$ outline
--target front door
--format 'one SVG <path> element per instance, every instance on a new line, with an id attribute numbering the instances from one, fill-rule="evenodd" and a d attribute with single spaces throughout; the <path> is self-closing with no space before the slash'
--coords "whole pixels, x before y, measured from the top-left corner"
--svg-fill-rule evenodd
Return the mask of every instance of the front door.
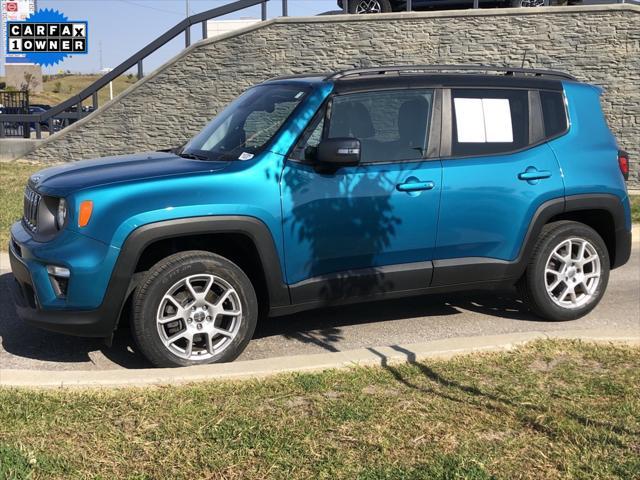
<path id="1" fill-rule="evenodd" d="M 323 302 L 352 297 L 368 297 L 394 292 L 425 288 L 430 284 L 441 186 L 441 165 L 439 160 L 428 160 L 429 143 L 435 137 L 429 133 L 432 122 L 433 89 L 415 89 L 411 90 L 381 91 L 336 95 L 331 99 L 330 116 L 320 112 L 286 162 L 281 182 L 286 273 L 294 303 Z M 327 172 L 314 162 L 314 149 L 322 138 L 344 138 L 358 138 L 361 143 L 361 164 Z"/>

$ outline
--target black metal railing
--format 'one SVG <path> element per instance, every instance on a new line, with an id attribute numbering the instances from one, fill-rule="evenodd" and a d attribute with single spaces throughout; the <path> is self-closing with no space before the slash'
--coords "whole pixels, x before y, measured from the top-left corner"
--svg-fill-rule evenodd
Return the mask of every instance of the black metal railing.
<path id="1" fill-rule="evenodd" d="M 207 38 L 207 21 L 216 18 L 254 6 L 261 5 L 262 20 L 267 20 L 267 0 L 237 0 L 237 1 L 187 17 L 109 72 L 104 75 L 80 92 L 61 103 L 43 112 L 35 113 L 0 113 L 0 138 L 11 135 L 13 129 L 17 126 L 30 135 L 30 129 L 34 127 L 36 138 L 42 138 L 42 126 L 47 126 L 50 133 L 63 128 L 70 123 L 89 114 L 93 110 L 98 108 L 98 91 L 132 68 L 137 67 L 137 76 L 139 80 L 144 76 L 143 61 L 150 55 L 178 36 L 184 34 L 186 48 L 191 45 L 191 27 L 198 24 L 202 24 L 202 39 Z M 287 0 L 282 0 L 282 16 L 287 16 Z M 83 102 L 91 97 L 92 104 L 90 108 L 83 107 Z"/>

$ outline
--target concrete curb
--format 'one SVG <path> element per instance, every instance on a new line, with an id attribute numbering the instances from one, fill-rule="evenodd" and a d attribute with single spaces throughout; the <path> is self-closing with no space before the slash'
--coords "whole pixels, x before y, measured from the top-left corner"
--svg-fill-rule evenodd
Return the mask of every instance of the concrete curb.
<path id="1" fill-rule="evenodd" d="M 640 346 L 640 327 L 634 331 L 610 328 L 548 332 L 529 332 L 499 335 L 445 339 L 414 344 L 364 348 L 350 351 L 303 355 L 174 369 L 158 369 L 85 371 L 0 370 L 0 387 L 63 388 L 141 387 L 159 385 L 172 385 L 215 380 L 236 380 L 265 378 L 275 375 L 296 372 L 313 372 L 358 366 L 381 366 L 432 359 L 448 359 L 458 355 L 485 352 L 508 351 L 520 345 L 539 339 L 577 339 L 590 342 L 619 344 Z"/>

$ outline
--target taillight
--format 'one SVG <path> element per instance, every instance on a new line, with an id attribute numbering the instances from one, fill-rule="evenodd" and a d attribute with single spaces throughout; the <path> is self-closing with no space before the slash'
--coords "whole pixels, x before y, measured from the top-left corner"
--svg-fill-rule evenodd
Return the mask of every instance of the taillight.
<path id="1" fill-rule="evenodd" d="M 620 150 L 618 153 L 618 162 L 620 170 L 625 180 L 628 180 L 629 176 L 629 156 L 627 152 Z"/>

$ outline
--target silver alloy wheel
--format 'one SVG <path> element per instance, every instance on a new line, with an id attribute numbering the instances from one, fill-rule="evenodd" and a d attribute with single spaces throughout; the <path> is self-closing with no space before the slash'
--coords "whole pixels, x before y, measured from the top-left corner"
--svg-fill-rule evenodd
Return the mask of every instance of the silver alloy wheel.
<path id="1" fill-rule="evenodd" d="M 237 335 L 242 321 L 242 308 L 239 295 L 231 285 L 220 277 L 208 274 L 197 274 L 182 279 L 169 288 L 160 302 L 156 317 L 157 331 L 165 347 L 178 357 L 189 360 L 204 361 L 225 350 Z"/>
<path id="2" fill-rule="evenodd" d="M 521 0 L 520 2 L 520 6 L 523 7 L 542 7 L 546 4 L 544 0 Z"/>
<path id="3" fill-rule="evenodd" d="M 360 0 L 356 6 L 355 14 L 379 13 L 383 12 L 382 11 L 382 6 L 379 0 Z"/>
<path id="4" fill-rule="evenodd" d="M 592 301 L 595 297 L 601 276 L 601 261 L 596 249 L 591 243 L 584 239 L 575 237 L 563 241 L 553 250 L 547 261 L 545 269 L 545 284 L 547 292 L 554 303 L 562 308 L 571 309 L 580 308 Z"/>

